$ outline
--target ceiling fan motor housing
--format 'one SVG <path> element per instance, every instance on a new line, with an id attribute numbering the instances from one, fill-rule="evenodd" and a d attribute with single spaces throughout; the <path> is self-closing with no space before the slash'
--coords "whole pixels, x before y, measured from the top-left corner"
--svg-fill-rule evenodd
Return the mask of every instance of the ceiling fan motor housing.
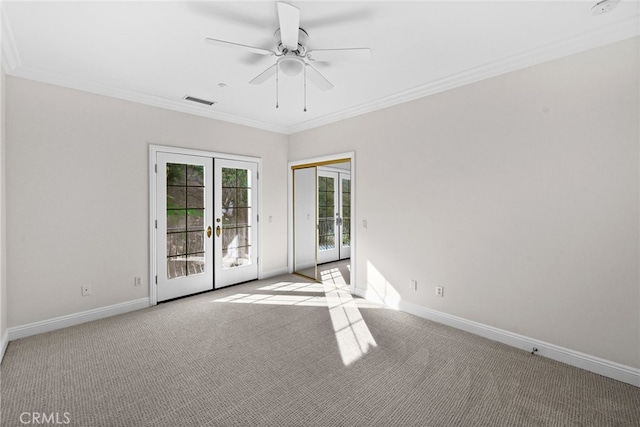
<path id="1" fill-rule="evenodd" d="M 281 32 L 279 27 L 275 32 L 274 36 L 276 40 L 277 50 L 281 55 L 293 54 L 297 56 L 304 56 L 306 53 L 306 47 L 309 39 L 309 35 L 304 29 L 300 28 L 298 30 L 298 50 L 292 51 L 284 46 L 281 39 Z"/>

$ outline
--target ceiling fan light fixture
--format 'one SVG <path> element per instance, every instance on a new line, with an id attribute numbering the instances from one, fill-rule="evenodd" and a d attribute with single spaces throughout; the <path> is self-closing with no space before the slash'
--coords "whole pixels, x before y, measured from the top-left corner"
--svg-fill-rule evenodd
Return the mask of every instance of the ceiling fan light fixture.
<path id="1" fill-rule="evenodd" d="M 300 74 L 304 68 L 304 62 L 301 58 L 297 57 L 290 57 L 286 56 L 278 59 L 278 66 L 280 71 L 284 74 L 288 76 L 292 77 L 296 76 Z"/>

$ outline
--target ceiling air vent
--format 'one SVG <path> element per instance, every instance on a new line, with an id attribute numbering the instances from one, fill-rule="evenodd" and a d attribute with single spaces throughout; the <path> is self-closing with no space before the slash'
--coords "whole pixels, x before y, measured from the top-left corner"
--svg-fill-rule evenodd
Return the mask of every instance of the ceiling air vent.
<path id="1" fill-rule="evenodd" d="M 210 106 L 216 103 L 215 101 L 210 101 L 194 97 L 190 96 L 185 96 L 183 99 L 185 100 L 194 102 Z"/>

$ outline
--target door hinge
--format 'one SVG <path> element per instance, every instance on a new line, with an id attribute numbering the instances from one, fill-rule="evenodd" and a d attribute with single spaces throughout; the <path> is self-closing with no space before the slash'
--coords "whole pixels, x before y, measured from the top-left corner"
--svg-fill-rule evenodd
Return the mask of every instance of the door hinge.
<path id="1" fill-rule="evenodd" d="M 158 171 L 158 165 L 157 164 L 153 165 L 156 167 L 154 169 L 156 174 Z"/>
<path id="2" fill-rule="evenodd" d="M 158 277 L 156 274 L 155 279 L 155 283 L 157 286 L 158 281 Z"/>
<path id="3" fill-rule="evenodd" d="M 259 179 L 259 172 L 256 172 L 256 179 Z"/>
<path id="4" fill-rule="evenodd" d="M 257 222 L 259 222 L 259 215 L 257 215 Z"/>
<path id="5" fill-rule="evenodd" d="M 158 224 L 156 219 L 155 221 L 155 226 L 156 230 L 158 228 Z"/>

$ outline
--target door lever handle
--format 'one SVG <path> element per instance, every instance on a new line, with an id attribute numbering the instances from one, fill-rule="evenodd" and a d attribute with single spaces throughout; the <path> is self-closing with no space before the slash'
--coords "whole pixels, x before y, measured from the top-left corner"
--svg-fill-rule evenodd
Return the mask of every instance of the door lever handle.
<path id="1" fill-rule="evenodd" d="M 210 226 L 209 225 L 206 231 L 207 237 L 210 238 L 212 234 L 212 227 Z"/>
<path id="2" fill-rule="evenodd" d="M 221 228 L 222 227 L 218 226 L 216 228 L 216 233 L 217 237 L 220 237 L 221 232 Z"/>

